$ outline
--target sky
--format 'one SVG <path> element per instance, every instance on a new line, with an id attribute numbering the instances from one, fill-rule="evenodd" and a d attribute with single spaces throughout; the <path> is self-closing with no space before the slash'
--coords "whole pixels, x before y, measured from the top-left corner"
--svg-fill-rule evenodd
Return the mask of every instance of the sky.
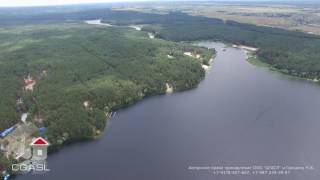
<path id="1" fill-rule="evenodd" d="M 112 2 L 128 2 L 147 1 L 154 1 L 152 0 L 0 0 L 0 7 L 7 7 L 26 6 L 34 6 L 53 5 L 59 5 L 72 4 L 89 3 L 93 3 Z M 241 0 L 244 1 L 266 1 L 264 0 Z M 159 1 L 171 1 L 169 0 L 156 0 Z M 227 0 L 230 1 L 240 1 L 238 0 Z M 274 1 L 280 1 L 278 0 L 271 0 Z M 196 1 L 200 1 L 198 0 L 193 0 Z M 215 0 L 218 1 L 222 1 L 220 0 Z"/>
<path id="2" fill-rule="evenodd" d="M 6 7 L 25 6 L 30 6 L 57 5 L 72 4 L 89 3 L 93 3 L 112 2 L 129 2 L 142 1 L 140 0 L 0 0 L 0 6 L 2 7 Z M 145 1 L 149 1 L 151 0 L 147 0 Z"/>

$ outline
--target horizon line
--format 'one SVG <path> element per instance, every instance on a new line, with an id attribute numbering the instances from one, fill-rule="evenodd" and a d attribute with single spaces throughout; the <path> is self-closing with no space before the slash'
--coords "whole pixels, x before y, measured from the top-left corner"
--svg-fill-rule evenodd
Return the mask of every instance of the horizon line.
<path id="1" fill-rule="evenodd" d="M 196 2 L 200 3 L 202 2 L 206 2 L 227 3 L 250 3 L 248 2 L 255 3 L 284 3 L 288 4 L 293 3 L 301 3 L 305 4 L 310 3 L 315 3 L 318 1 L 314 0 L 263 0 L 172 0 L 174 1 L 168 0 L 132 0 L 134 1 L 126 0 L 120 0 L 115 2 L 113 1 L 106 1 L 86 2 L 69 2 L 65 3 L 49 4 L 33 4 L 27 5 L 29 4 L 15 5 L 3 5 L 3 7 L 0 3 L 0 8 L 26 8 L 31 7 L 29 8 L 36 7 L 53 7 L 70 6 L 85 5 L 104 4 L 108 4 L 129 3 L 131 4 L 136 3 L 155 3 L 155 2 L 159 3 L 163 3 L 184 2 L 189 2 L 187 3 Z"/>

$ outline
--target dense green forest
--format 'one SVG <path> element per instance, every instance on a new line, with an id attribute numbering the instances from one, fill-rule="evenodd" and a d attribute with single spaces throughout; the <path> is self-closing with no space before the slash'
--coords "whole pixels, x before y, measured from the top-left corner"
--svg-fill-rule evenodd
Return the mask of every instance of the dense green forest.
<path id="1" fill-rule="evenodd" d="M 120 27 L 100 27 L 78 23 L 65 23 L 63 24 L 35 25 L 0 28 L 0 85 L 1 89 L 0 100 L 0 115 L 1 119 L 0 130 L 7 128 L 20 121 L 19 111 L 25 111 L 30 113 L 28 121 L 33 121 L 40 127 L 47 127 L 47 135 L 51 144 L 58 145 L 70 140 L 77 140 L 85 138 L 91 138 L 99 134 L 104 128 L 106 124 L 106 112 L 111 112 L 140 100 L 146 96 L 165 93 L 167 83 L 173 86 L 174 90 L 179 91 L 195 87 L 204 76 L 204 71 L 201 66 L 201 61 L 184 55 L 185 50 L 200 53 L 204 59 L 210 59 L 214 52 L 187 44 L 170 42 L 158 39 L 149 39 L 146 33 Z M 33 90 L 23 90 L 23 81 L 29 74 L 36 82 Z M 24 106 L 17 110 L 16 101 L 18 97 L 22 97 Z M 83 105 L 87 101 L 87 108 Z M 174 58 L 168 58 L 169 54 Z"/>
<path id="2" fill-rule="evenodd" d="M 314 35 L 274 28 L 258 26 L 217 19 L 198 16 L 192 16 L 177 12 L 172 12 L 168 14 L 153 14 L 131 11 L 118 11 L 105 8 L 96 9 L 92 7 L 86 11 L 84 8 L 73 9 L 73 11 L 64 9 L 63 10 L 55 9 L 51 11 L 44 9 L 42 15 L 35 13 L 30 13 L 33 9 L 24 10 L 24 14 L 29 14 L 22 17 L 16 15 L 20 13 L 8 13 L 0 17 L 0 24 L 29 23 L 39 23 L 44 22 L 51 23 L 63 21 L 77 21 L 81 20 L 102 18 L 105 22 L 118 25 L 139 24 L 145 24 L 144 30 L 153 32 L 160 38 L 175 41 L 183 41 L 206 40 L 210 39 L 222 41 L 230 43 L 239 44 L 257 47 L 260 49 L 257 54 L 260 60 L 271 65 L 284 73 L 305 78 L 314 79 L 320 79 L 320 37 Z"/>
<path id="3" fill-rule="evenodd" d="M 159 15 L 155 14 L 151 15 L 137 12 L 121 12 L 124 14 L 116 16 L 112 14 L 107 18 L 104 19 L 105 22 L 114 23 L 121 25 L 130 24 L 146 24 L 143 30 L 155 33 L 157 37 L 168 40 L 179 41 L 186 41 L 205 40 L 212 39 L 240 45 L 246 45 L 256 47 L 260 49 L 257 53 L 259 59 L 271 65 L 280 71 L 284 73 L 304 78 L 315 79 L 320 79 L 320 37 L 299 32 L 290 31 L 268 27 L 262 27 L 230 21 L 225 21 L 203 17 L 191 16 L 180 13 L 172 13 L 164 15 Z"/>

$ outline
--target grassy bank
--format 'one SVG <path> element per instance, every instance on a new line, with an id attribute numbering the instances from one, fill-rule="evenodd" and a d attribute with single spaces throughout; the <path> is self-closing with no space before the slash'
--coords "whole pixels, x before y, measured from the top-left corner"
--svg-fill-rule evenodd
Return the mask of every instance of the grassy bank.
<path id="1" fill-rule="evenodd" d="M 251 64 L 259 67 L 271 69 L 269 70 L 277 70 L 271 66 L 271 65 L 264 62 L 259 59 L 256 54 L 249 52 L 247 52 L 247 61 Z"/>
<path id="2" fill-rule="evenodd" d="M 290 79 L 298 79 L 312 81 L 318 83 L 319 81 L 315 79 L 310 79 L 297 76 L 291 74 L 287 71 L 284 69 L 278 69 L 271 65 L 262 61 L 255 53 L 248 52 L 247 55 L 248 55 L 247 60 L 249 63 L 253 65 L 258 67 L 267 69 L 271 71 L 279 73 L 285 76 Z"/>

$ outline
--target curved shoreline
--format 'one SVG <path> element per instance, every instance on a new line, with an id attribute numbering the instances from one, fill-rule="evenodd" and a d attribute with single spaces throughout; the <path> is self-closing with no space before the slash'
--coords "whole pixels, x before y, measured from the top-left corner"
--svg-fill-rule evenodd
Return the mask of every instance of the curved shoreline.
<path id="1" fill-rule="evenodd" d="M 115 109 L 115 111 L 121 109 L 125 108 L 134 104 L 148 97 L 154 96 L 157 95 L 163 95 L 167 93 L 171 93 L 189 90 L 197 87 L 199 84 L 204 78 L 205 77 L 199 77 L 199 79 L 196 83 L 186 84 L 185 87 L 176 89 L 170 84 L 166 84 L 164 88 L 160 89 L 156 92 L 151 93 L 153 94 L 148 94 L 144 96 L 140 99 L 137 99 L 133 102 L 129 104 L 124 104 Z M 48 149 L 49 154 L 55 153 L 66 146 L 79 142 L 90 141 L 95 140 L 100 138 L 104 131 L 105 132 L 106 131 L 109 121 L 110 123 L 110 118 L 107 118 L 106 121 L 107 121 L 106 125 L 99 135 L 90 137 L 83 137 L 68 139 L 61 144 L 55 144 L 49 147 L 51 148 Z M 88 107 L 88 103 L 85 101 L 83 105 Z M 93 25 L 101 25 L 94 22 L 93 22 Z M 11 177 L 15 177 L 13 176 L 18 175 L 20 174 L 15 174 Z M 202 74 L 205 76 L 205 73 Z M 209 59 L 212 60 L 213 58 Z M 108 26 L 110 25 L 105 25 Z"/>
<path id="2" fill-rule="evenodd" d="M 308 81 L 315 83 L 319 83 L 320 81 L 320 79 L 311 79 L 299 76 L 293 75 L 289 73 L 286 73 L 280 69 L 276 68 L 273 66 L 260 60 L 257 55 L 254 54 L 254 52 L 251 52 L 245 51 L 246 55 L 247 53 L 247 57 L 246 59 L 249 63 L 253 65 L 261 68 L 265 68 L 273 72 L 275 72 L 287 77 L 290 79 L 296 79 Z"/>

